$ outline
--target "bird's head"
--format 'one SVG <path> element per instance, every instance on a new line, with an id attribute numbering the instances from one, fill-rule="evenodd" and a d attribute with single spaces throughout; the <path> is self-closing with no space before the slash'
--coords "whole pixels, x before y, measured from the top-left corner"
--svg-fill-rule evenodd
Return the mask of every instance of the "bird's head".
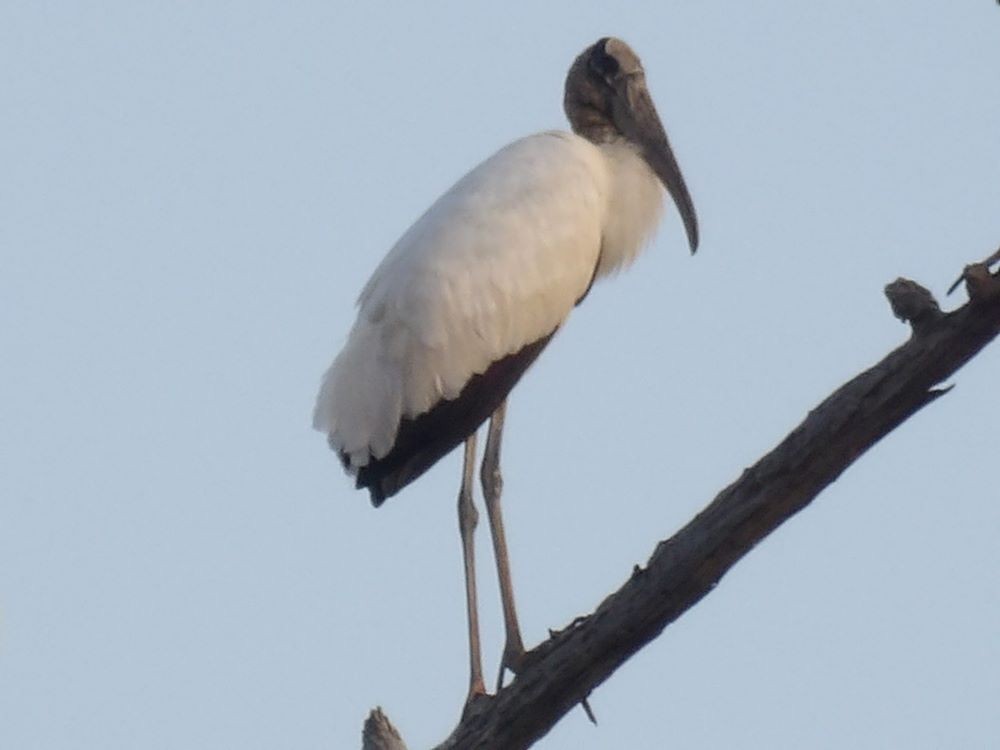
<path id="1" fill-rule="evenodd" d="M 571 67 L 566 79 L 564 107 L 574 132 L 597 144 L 623 139 L 633 144 L 670 194 L 683 220 L 692 253 L 698 248 L 698 222 L 693 203 L 646 85 L 644 70 L 637 55 L 624 41 L 606 36 L 579 54 Z"/>

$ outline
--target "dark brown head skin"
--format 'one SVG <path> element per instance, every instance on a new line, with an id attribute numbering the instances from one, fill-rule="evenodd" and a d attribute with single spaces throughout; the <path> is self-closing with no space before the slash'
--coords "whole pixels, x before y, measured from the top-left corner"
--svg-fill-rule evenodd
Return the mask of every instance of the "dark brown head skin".
<path id="1" fill-rule="evenodd" d="M 638 57 L 627 44 L 617 38 L 603 38 L 587 49 L 574 61 L 566 79 L 564 109 L 574 132 L 596 144 L 625 140 L 633 144 L 670 194 L 683 220 L 692 253 L 696 251 L 698 243 L 698 222 L 693 204 L 663 127 L 646 86 L 644 70 Z"/>

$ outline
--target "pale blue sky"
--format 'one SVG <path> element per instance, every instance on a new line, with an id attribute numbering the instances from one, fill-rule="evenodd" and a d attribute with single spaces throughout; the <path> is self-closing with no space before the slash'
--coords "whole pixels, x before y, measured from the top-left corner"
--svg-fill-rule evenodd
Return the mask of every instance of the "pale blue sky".
<path id="1" fill-rule="evenodd" d="M 349 330 L 356 293 L 394 239 L 457 177 L 503 144 L 528 132 L 564 126 L 560 97 L 566 67 L 581 49 L 607 33 L 623 37 L 638 51 L 700 214 L 703 245 L 693 260 L 672 212 L 638 266 L 593 292 L 517 390 L 510 406 L 505 454 L 507 521 L 523 628 L 530 645 L 592 607 L 654 548 L 786 433 L 829 391 L 907 338 L 880 293 L 885 282 L 906 274 L 941 294 L 966 262 L 986 256 L 1000 241 L 1000 7 L 988 0 L 782 3 L 515 4 L 135 3 L 5 2 L 0 9 L 0 347 L 0 748 L 357 748 L 364 714 L 381 703 L 415 750 L 438 742 L 455 723 L 467 680 L 460 553 L 454 507 L 459 468 L 455 455 L 377 512 L 351 486 L 309 421 L 318 379 Z M 811 506 L 756 549 L 705 600 L 591 696 L 599 727 L 574 710 L 539 748 L 980 748 L 1000 745 L 1000 490 L 996 486 L 998 346 L 960 372 L 956 389 L 876 447 Z M 493 674 L 503 637 L 486 531 L 480 529 L 481 600 L 487 674 Z"/>

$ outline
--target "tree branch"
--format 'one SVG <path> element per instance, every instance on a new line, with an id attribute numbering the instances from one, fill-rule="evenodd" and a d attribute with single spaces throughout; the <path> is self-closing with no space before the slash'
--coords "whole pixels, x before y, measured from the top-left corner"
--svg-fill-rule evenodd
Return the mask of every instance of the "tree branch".
<path id="1" fill-rule="evenodd" d="M 644 569 L 636 565 L 629 580 L 601 603 L 593 614 L 579 618 L 528 653 L 526 664 L 512 684 L 491 697 L 484 697 L 471 705 L 450 737 L 434 750 L 497 748 L 507 750 L 526 748 L 549 731 L 560 718 L 673 621 L 712 590 L 724 574 L 751 549 L 788 518 L 806 506 L 861 455 L 918 410 L 949 391 L 937 387 L 1000 333 L 1000 275 L 989 272 L 991 264 L 1000 261 L 1000 251 L 982 263 L 967 266 L 962 275 L 971 300 L 953 313 L 943 313 L 930 293 L 914 282 L 899 278 L 884 290 L 896 315 L 912 324 L 912 338 L 873 367 L 850 380 L 814 409 L 779 445 L 750 468 L 673 537 L 658 544 Z M 396 734 L 397 745 L 365 745 L 376 750 L 404 747 Z"/>

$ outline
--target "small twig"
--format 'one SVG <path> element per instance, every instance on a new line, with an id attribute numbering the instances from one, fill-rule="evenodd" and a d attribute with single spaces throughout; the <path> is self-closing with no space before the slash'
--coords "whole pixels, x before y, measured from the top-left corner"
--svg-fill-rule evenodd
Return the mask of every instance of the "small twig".
<path id="1" fill-rule="evenodd" d="M 362 750 L 407 750 L 406 746 L 398 732 L 382 711 L 381 707 L 376 707 L 369 715 L 364 725 L 362 738 L 363 742 Z"/>
<path id="2" fill-rule="evenodd" d="M 967 265 L 960 276 L 956 280 L 948 289 L 947 294 L 949 295 L 960 285 L 963 280 L 970 281 L 974 278 L 977 272 L 981 273 L 984 270 L 989 273 L 991 266 L 1000 261 L 1000 247 L 996 252 L 982 262 Z"/>

